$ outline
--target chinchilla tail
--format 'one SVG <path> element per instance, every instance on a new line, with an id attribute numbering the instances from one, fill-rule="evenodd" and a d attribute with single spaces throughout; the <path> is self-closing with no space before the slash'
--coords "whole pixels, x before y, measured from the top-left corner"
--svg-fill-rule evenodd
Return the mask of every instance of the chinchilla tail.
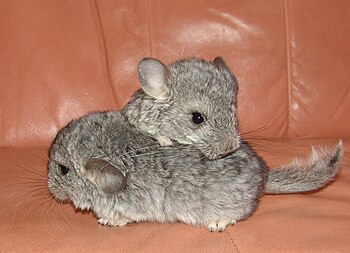
<path id="1" fill-rule="evenodd" d="M 312 147 L 312 154 L 306 162 L 294 161 L 292 163 L 271 169 L 268 174 L 265 189 L 265 193 L 270 194 L 284 194 L 304 192 L 316 190 L 321 188 L 328 184 L 337 174 L 340 168 L 340 163 L 343 153 L 343 145 L 341 140 L 332 152 L 324 149 L 318 151 Z"/>

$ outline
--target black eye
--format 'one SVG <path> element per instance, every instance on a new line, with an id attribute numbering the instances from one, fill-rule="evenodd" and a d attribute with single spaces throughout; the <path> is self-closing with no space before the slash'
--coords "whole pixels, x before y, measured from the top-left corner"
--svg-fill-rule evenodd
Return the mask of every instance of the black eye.
<path id="1" fill-rule="evenodd" d="M 59 165 L 59 167 L 63 175 L 64 173 L 64 175 L 67 174 L 69 172 L 69 168 L 65 166 L 61 165 Z"/>
<path id="2" fill-rule="evenodd" d="M 196 124 L 200 124 L 204 122 L 204 116 L 201 114 L 197 112 L 193 112 L 195 113 L 192 113 L 192 121 Z"/>

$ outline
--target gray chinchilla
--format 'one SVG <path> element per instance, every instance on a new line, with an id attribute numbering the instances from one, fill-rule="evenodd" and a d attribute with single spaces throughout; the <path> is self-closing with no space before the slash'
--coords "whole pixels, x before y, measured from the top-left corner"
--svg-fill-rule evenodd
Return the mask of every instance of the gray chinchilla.
<path id="1" fill-rule="evenodd" d="M 323 187 L 337 174 L 343 150 L 341 141 L 333 152 L 326 153 L 321 157 L 315 152 L 303 166 L 293 163 L 268 171 L 265 164 L 243 140 L 236 151 L 221 159 L 211 160 L 204 156 L 195 146 L 176 143 L 171 146 L 160 146 L 157 141 L 134 128 L 126 119 L 124 115 L 118 112 L 93 113 L 71 122 L 58 133 L 50 149 L 48 168 L 48 186 L 56 200 L 72 202 L 77 209 L 92 210 L 99 219 L 99 223 L 114 226 L 121 226 L 131 222 L 152 221 L 165 223 L 178 221 L 188 224 L 205 226 L 211 231 L 223 231 L 226 226 L 248 217 L 254 212 L 263 193 L 292 193 L 310 191 Z"/>
<path id="2" fill-rule="evenodd" d="M 236 114 L 236 103 L 238 88 L 236 79 L 220 56 L 210 62 L 196 58 L 181 60 L 167 66 L 154 58 L 146 58 L 141 61 L 138 67 L 138 71 L 142 89 L 136 92 L 130 101 L 123 110 L 130 123 L 140 130 L 153 136 L 163 145 L 172 145 L 171 139 L 181 143 L 195 145 L 208 159 L 216 159 L 224 156 L 239 148 L 241 140 L 238 130 L 238 124 Z"/>

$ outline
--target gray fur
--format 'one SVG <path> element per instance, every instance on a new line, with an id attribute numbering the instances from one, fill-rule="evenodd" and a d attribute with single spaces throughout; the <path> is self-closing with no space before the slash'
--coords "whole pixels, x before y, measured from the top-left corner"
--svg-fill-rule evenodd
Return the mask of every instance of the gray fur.
<path id="1" fill-rule="evenodd" d="M 208 159 L 216 159 L 233 152 L 240 147 L 243 140 L 239 133 L 237 115 L 237 101 L 238 85 L 236 79 L 222 58 L 217 56 L 212 62 L 197 58 L 183 59 L 167 66 L 156 59 L 146 58 L 139 63 L 139 76 L 142 88 L 135 94 L 123 110 L 130 123 L 140 130 L 153 136 L 162 144 L 171 144 L 171 139 L 184 144 L 189 144 L 199 149 Z M 322 158 L 314 151 L 313 155 L 306 164 L 296 163 L 279 167 L 270 174 L 266 189 L 267 193 L 283 193 L 308 191 L 324 186 L 324 182 L 336 175 L 339 167 L 337 163 L 333 166 L 328 165 L 333 156 L 333 152 L 326 152 Z M 147 91 L 154 79 L 161 80 L 162 76 L 162 81 L 156 82 L 155 89 L 162 90 L 158 88 L 163 81 L 163 86 L 167 88 L 167 98 L 161 97 Z M 191 115 L 193 111 L 203 112 L 206 117 L 206 122 L 197 127 L 191 120 Z M 340 142 L 334 157 L 335 161 L 339 161 L 342 154 L 342 146 Z M 322 180 L 320 173 L 325 176 Z M 303 169 L 307 171 L 308 175 L 306 175 Z"/>
<path id="2" fill-rule="evenodd" d="M 341 143 L 334 152 L 326 155 L 322 163 L 314 165 L 313 177 L 309 176 L 308 168 L 302 171 L 282 170 L 278 174 L 268 172 L 263 160 L 243 141 L 237 150 L 224 158 L 213 160 L 208 159 L 195 146 L 175 143 L 171 146 L 160 146 L 156 140 L 140 132 L 130 124 L 122 114 L 117 112 L 106 112 L 104 113 L 93 113 L 72 122 L 59 132 L 50 149 L 49 158 L 48 184 L 51 192 L 59 201 L 71 201 L 77 209 L 92 210 L 99 219 L 99 223 L 114 226 L 121 226 L 131 222 L 151 221 L 158 222 L 174 222 L 179 221 L 187 224 L 205 226 L 211 231 L 223 231 L 226 226 L 246 218 L 254 212 L 265 187 L 270 192 L 288 193 L 299 192 L 303 185 L 308 185 L 307 190 L 317 189 L 329 182 L 337 171 L 342 149 Z M 100 166 L 90 165 L 91 159 L 101 159 L 108 162 L 108 175 L 116 175 L 119 183 L 114 183 L 108 180 L 100 180 L 96 177 L 105 176 L 105 165 Z M 62 165 L 70 169 L 65 175 L 61 171 Z M 294 183 L 295 176 L 306 179 Z M 114 173 L 109 170 L 114 167 L 118 172 Z M 310 181 L 319 183 L 310 185 Z M 324 170 L 321 176 L 317 173 Z"/>
<path id="3" fill-rule="evenodd" d="M 181 143 L 195 145 L 208 159 L 216 159 L 236 150 L 241 143 L 236 116 L 237 81 L 224 62 L 222 58 L 218 57 L 212 63 L 196 58 L 192 58 L 185 60 L 180 60 L 168 66 L 155 59 L 147 58 L 141 61 L 139 65 L 139 77 L 142 87 L 125 107 L 123 111 L 132 125 L 154 137 L 163 145 L 171 145 L 171 139 Z M 198 126 L 192 122 L 192 112 L 199 112 L 205 116 L 205 121 Z"/>
<path id="4" fill-rule="evenodd" d="M 290 164 L 281 166 L 273 169 L 269 172 L 268 180 L 265 189 L 265 193 L 274 194 L 281 194 L 303 192 L 310 191 L 324 187 L 328 182 L 336 176 L 339 171 L 341 158 L 343 154 L 343 145 L 341 140 L 333 151 L 328 151 L 326 150 L 317 152 L 313 147 L 312 149 L 312 153 L 309 159 L 305 162 L 296 160 Z M 323 155 L 318 154 L 323 152 Z"/>

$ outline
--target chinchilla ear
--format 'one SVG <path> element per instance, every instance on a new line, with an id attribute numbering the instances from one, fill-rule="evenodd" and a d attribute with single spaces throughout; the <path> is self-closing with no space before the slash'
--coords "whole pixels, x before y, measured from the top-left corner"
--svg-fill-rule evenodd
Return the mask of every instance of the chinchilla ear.
<path id="1" fill-rule="evenodd" d="M 169 70 L 166 65 L 156 59 L 152 58 L 145 58 L 139 63 L 138 68 L 139 80 L 140 80 L 142 88 L 148 95 L 158 100 L 165 100 L 169 95 Z"/>
<path id="2" fill-rule="evenodd" d="M 98 189 L 99 189 L 106 194 L 118 194 L 122 192 L 125 188 L 126 184 L 126 180 L 123 174 L 115 167 L 108 162 L 102 159 L 96 158 L 91 158 L 85 163 L 84 170 L 89 181 L 96 185 Z"/>
<path id="3" fill-rule="evenodd" d="M 213 61 L 213 63 L 216 67 L 220 69 L 220 68 L 228 70 L 230 72 L 231 72 L 225 62 L 222 57 L 216 57 Z"/>
<path id="4" fill-rule="evenodd" d="M 230 74 L 233 81 L 234 82 L 230 82 L 233 86 L 233 90 L 237 95 L 238 89 L 237 81 L 234 75 L 226 64 L 222 57 L 216 57 L 213 61 L 213 63 L 219 70 L 222 69 L 226 70 Z"/>

